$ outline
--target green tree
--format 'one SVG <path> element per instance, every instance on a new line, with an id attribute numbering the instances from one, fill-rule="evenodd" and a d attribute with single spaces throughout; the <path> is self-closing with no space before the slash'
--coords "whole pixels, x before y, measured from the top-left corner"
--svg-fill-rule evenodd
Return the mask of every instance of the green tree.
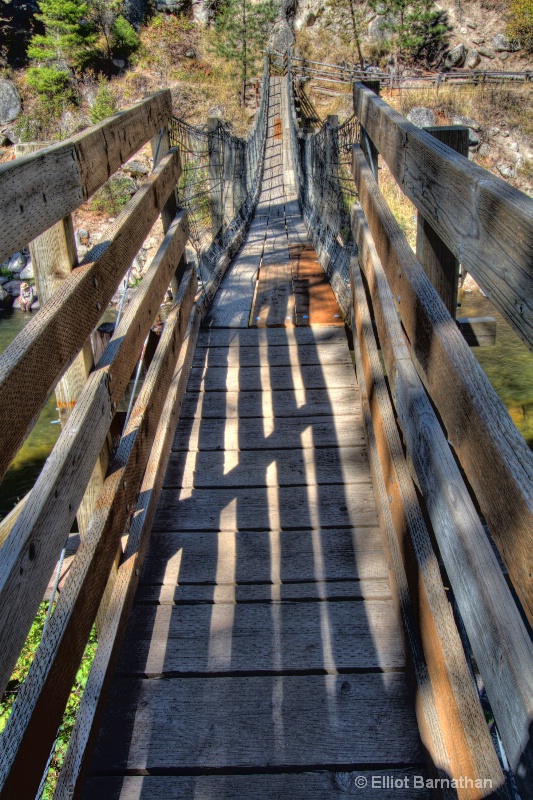
<path id="1" fill-rule="evenodd" d="M 435 8 L 433 0 L 389 0 L 385 3 L 380 0 L 369 0 L 369 4 L 374 10 L 384 12 L 382 27 L 390 33 L 396 59 L 403 61 L 418 61 L 423 60 L 430 63 L 445 45 L 448 29 L 444 21 L 443 12 Z"/>
<path id="2" fill-rule="evenodd" d="M 124 9 L 124 0 L 89 0 L 89 17 L 99 35 L 106 59 L 111 60 L 116 53 L 127 57 L 139 47 L 139 39 L 135 30 L 123 15 Z"/>
<path id="3" fill-rule="evenodd" d="M 40 0 L 39 5 L 40 13 L 35 16 L 44 24 L 45 33 L 32 36 L 27 55 L 41 66 L 52 67 L 61 71 L 69 71 L 75 77 L 94 54 L 95 35 L 93 26 L 88 17 L 88 4 L 83 0 Z"/>
<path id="4" fill-rule="evenodd" d="M 511 0 L 508 18 L 508 34 L 510 38 L 520 43 L 528 52 L 533 52 L 533 0 Z"/>
<path id="5" fill-rule="evenodd" d="M 241 83 L 241 102 L 244 106 L 247 77 L 256 68 L 262 51 L 266 45 L 272 25 L 278 15 L 279 5 L 275 0 L 262 0 L 253 4 L 246 0 L 225 0 L 219 7 L 215 25 L 214 49 L 217 55 L 234 62 L 238 66 Z"/>
<path id="6" fill-rule="evenodd" d="M 360 31 L 365 22 L 365 17 L 367 9 L 365 0 L 330 0 L 327 4 L 328 15 L 335 23 L 336 28 L 339 32 L 339 37 L 342 44 L 352 50 L 352 60 L 359 62 L 361 69 L 365 66 L 361 48 L 360 35 Z"/>
<path id="7" fill-rule="evenodd" d="M 99 87 L 90 112 L 91 121 L 95 124 L 105 119 L 115 113 L 117 109 L 117 105 L 115 95 L 105 78 L 101 77 L 99 80 Z"/>

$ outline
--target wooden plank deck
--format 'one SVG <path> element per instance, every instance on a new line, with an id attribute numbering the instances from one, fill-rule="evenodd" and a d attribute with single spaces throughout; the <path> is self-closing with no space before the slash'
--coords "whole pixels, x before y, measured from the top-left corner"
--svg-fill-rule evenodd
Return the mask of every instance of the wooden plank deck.
<path id="1" fill-rule="evenodd" d="M 278 107 L 273 105 L 265 185 L 251 233 L 264 239 L 265 273 L 252 294 L 249 281 L 257 274 L 257 254 L 243 248 L 227 274 L 200 335 L 140 583 L 84 792 L 84 799 L 157 800 L 251 800 L 332 800 L 345 795 L 366 798 L 429 798 L 427 790 L 413 788 L 413 777 L 427 774 L 408 681 L 400 627 L 381 538 L 366 449 L 360 400 L 340 312 L 317 277 L 318 294 L 304 303 L 293 280 L 295 266 L 304 280 L 316 258 L 301 240 L 294 203 L 283 194 L 281 149 L 276 140 Z M 279 249 L 285 249 L 291 279 L 282 275 L 267 303 L 264 287 L 277 270 Z M 285 301 L 301 312 L 326 316 L 329 326 L 298 325 L 298 316 L 287 319 Z M 289 250 L 288 228 L 299 231 L 298 251 Z M 284 320 L 275 310 L 274 295 L 284 298 Z M 265 327 L 247 327 L 251 316 L 260 316 Z M 371 784 L 377 776 L 389 776 L 377 790 Z M 394 778 L 408 779 L 408 787 L 394 787 Z M 367 778 L 366 788 L 355 785 L 357 775 Z"/>

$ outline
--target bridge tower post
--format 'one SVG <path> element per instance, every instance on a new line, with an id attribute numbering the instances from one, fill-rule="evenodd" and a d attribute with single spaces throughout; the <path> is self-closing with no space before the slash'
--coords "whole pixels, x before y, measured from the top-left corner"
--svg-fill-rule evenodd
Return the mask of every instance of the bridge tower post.
<path id="1" fill-rule="evenodd" d="M 371 168 L 374 178 L 377 183 L 379 177 L 378 170 L 379 166 L 378 162 L 379 151 L 363 126 L 360 126 L 360 130 L 359 143 L 368 163 Z M 380 80 L 366 80 L 361 81 L 362 85 L 369 89 L 379 96 L 380 92 Z"/>
<path id="2" fill-rule="evenodd" d="M 223 190 L 224 185 L 223 164 L 223 152 L 221 152 L 221 142 L 217 132 L 220 121 L 216 116 L 207 118 L 208 140 L 209 166 L 209 187 L 212 227 L 213 238 L 217 235 L 222 226 L 224 217 Z"/>

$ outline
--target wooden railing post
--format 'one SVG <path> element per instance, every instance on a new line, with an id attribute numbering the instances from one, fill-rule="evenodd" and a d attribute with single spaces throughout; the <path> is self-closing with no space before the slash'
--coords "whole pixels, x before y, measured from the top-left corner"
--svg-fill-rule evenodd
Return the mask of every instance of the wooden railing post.
<path id="1" fill-rule="evenodd" d="M 459 270 L 459 262 L 435 231 L 427 220 L 418 212 L 416 247 L 416 255 L 453 319 L 456 319 Z M 465 157 L 468 157 L 469 137 L 469 128 L 462 126 L 425 127 L 424 129 L 437 139 Z"/>
<path id="2" fill-rule="evenodd" d="M 213 238 L 217 235 L 222 226 L 224 210 L 223 205 L 223 193 L 222 156 L 219 138 L 216 134 L 219 123 L 219 119 L 215 117 L 209 117 L 207 121 L 207 126 L 209 137 L 208 141 L 209 159 L 209 175 L 210 199 L 212 226 Z"/>
<path id="3" fill-rule="evenodd" d="M 374 178 L 378 183 L 378 171 L 379 167 L 378 160 L 379 152 L 378 150 L 365 128 L 361 124 L 360 129 L 360 133 L 359 142 L 369 166 L 371 167 Z M 380 80 L 364 80 L 366 81 L 361 81 L 362 85 L 369 89 L 379 96 L 380 92 Z"/>
<path id="4" fill-rule="evenodd" d="M 166 126 L 150 140 L 153 158 L 153 168 L 155 169 L 158 164 L 170 149 L 170 142 L 168 126 Z M 166 234 L 176 215 L 178 207 L 177 186 L 169 196 L 165 204 L 161 213 L 161 218 L 163 229 Z M 180 277 L 183 273 L 185 265 L 185 256 L 182 255 L 178 268 L 172 277 L 170 282 L 170 286 L 173 296 L 176 297 L 179 286 Z"/>
<path id="5" fill-rule="evenodd" d="M 338 115 L 327 115 L 327 125 L 325 126 L 326 144 L 325 164 L 327 185 L 324 190 L 331 196 L 340 196 L 340 188 L 338 180 L 338 134 L 337 130 L 339 122 Z M 340 209 L 336 203 L 326 202 L 326 221 L 329 227 L 333 230 L 338 231 L 340 219 Z"/>

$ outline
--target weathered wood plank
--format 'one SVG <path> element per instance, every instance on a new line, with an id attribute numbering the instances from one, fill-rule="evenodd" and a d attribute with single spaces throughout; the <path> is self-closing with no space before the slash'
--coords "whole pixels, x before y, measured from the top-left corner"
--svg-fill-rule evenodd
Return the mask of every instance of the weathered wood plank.
<path id="1" fill-rule="evenodd" d="M 354 150 L 354 169 L 360 197 L 370 231 L 394 296 L 399 297 L 403 325 L 409 337 L 418 373 L 423 380 L 446 426 L 447 434 L 471 485 L 527 614 L 533 621 L 533 584 L 530 578 L 530 556 L 533 544 L 533 454 L 513 424 L 507 412 L 416 259 L 401 230 L 381 194 L 360 151 Z"/>
<path id="2" fill-rule="evenodd" d="M 4 656 L 0 669 L 0 685 L 8 680 L 62 547 L 68 536 L 76 511 L 104 442 L 117 405 L 126 387 L 168 283 L 168 278 L 180 257 L 188 233 L 186 215 L 182 212 L 165 238 L 136 294 L 86 385 L 36 483 L 27 502 L 2 548 L 3 556 L 0 575 L 0 614 L 2 622 L 0 637 Z"/>
<path id="3" fill-rule="evenodd" d="M 339 792 L 346 793 L 346 797 L 358 797 L 364 800 L 430 800 L 431 792 L 426 787 L 427 774 L 423 771 L 405 767 L 398 770 L 383 769 L 373 773 L 365 770 L 349 771 L 325 771 L 248 775 L 220 775 L 185 777 L 181 776 L 139 776 L 90 777 L 83 793 L 83 800 L 99 800 L 104 797 L 108 800 L 188 800 L 192 797 L 213 798 L 220 800 L 278 800 L 308 800 L 315 798 L 322 800 L 339 800 Z M 365 787 L 356 787 L 355 780 L 365 778 Z"/>
<path id="4" fill-rule="evenodd" d="M 508 183 L 461 156 L 407 120 L 369 90 L 356 83 L 354 87 L 354 111 L 402 189 L 458 259 L 471 273 L 503 315 L 529 347 L 533 346 L 533 201 Z"/>
<path id="5" fill-rule="evenodd" d="M 2 189 L 2 215 L 0 227 L 0 262 L 22 248 L 44 231 L 73 211 L 107 181 L 109 177 L 161 128 L 167 123 L 172 114 L 171 91 L 164 90 L 143 101 L 64 141 L 45 148 L 36 153 L 21 157 L 0 166 L 0 185 Z"/>
<path id="6" fill-rule="evenodd" d="M 282 671 L 373 669 L 399 669 L 406 666 L 396 613 L 390 601 L 371 600 L 362 602 L 288 603 L 222 603 L 217 605 L 157 606 L 136 605 L 132 612 L 117 672 L 147 677 L 184 673 L 197 674 L 253 672 L 278 673 Z M 325 652 L 322 634 L 323 617 L 327 618 L 330 649 Z"/>
<path id="7" fill-rule="evenodd" d="M 353 416 L 325 417 L 275 418 L 273 430 L 269 428 L 265 435 L 265 421 L 260 418 L 242 419 L 196 419 L 180 420 L 172 449 L 178 451 L 210 450 L 262 450 L 302 448 L 305 443 L 304 436 L 310 437 L 313 447 L 356 447 L 365 443 L 361 417 Z"/>
<path id="8" fill-rule="evenodd" d="M 392 566 L 393 596 L 397 597 L 403 619 L 410 664 L 418 689 L 417 713 L 421 735 L 439 775 L 467 776 L 473 779 L 490 777 L 490 793 L 505 795 L 500 765 L 497 760 L 443 584 L 439 566 L 406 461 L 374 337 L 372 321 L 357 264 L 352 263 L 352 282 L 355 307 L 354 340 L 370 457 L 382 530 L 387 547 L 387 559 Z M 389 337 L 398 351 L 406 350 L 399 326 L 393 326 Z M 366 265 L 369 256 L 376 258 L 370 241 L 368 248 L 360 251 L 360 258 Z"/>
<path id="9" fill-rule="evenodd" d="M 136 500 L 168 389 L 171 383 L 196 290 L 196 275 L 191 270 L 186 279 L 183 297 L 170 313 L 141 391 L 133 409 L 90 524 L 76 555 L 76 563 L 68 577 L 27 678 L 18 696 L 18 701 L 6 727 L 8 735 L 0 739 L 1 766 L 0 771 L 1 789 L 8 796 L 15 791 L 20 796 L 33 796 L 37 790 L 59 727 L 68 698 L 122 534 L 127 526 L 131 506 Z M 31 769 L 27 764 L 31 752 Z"/>
<path id="10" fill-rule="evenodd" d="M 277 346 L 273 347 L 260 345 L 256 348 L 250 347 L 244 347 L 239 349 L 238 357 L 233 348 L 197 348 L 194 360 L 194 366 L 223 367 L 231 366 L 248 367 L 256 367 L 261 366 L 261 359 L 264 355 L 270 367 L 289 366 L 293 364 L 308 365 L 352 363 L 346 340 L 338 345 L 332 344 L 322 345 L 318 343 L 314 345 L 297 345 Z"/>
<path id="11" fill-rule="evenodd" d="M 284 487 L 213 489 L 196 489 L 185 499 L 180 499 L 175 490 L 163 489 L 154 526 L 164 530 L 198 530 L 202 531 L 239 530 L 289 530 L 304 527 L 372 526 L 378 524 L 372 487 L 366 484 L 350 484 L 346 486 L 332 485 L 313 487 Z"/>
<path id="12" fill-rule="evenodd" d="M 279 451 L 275 450 L 229 451 L 223 452 L 199 451 L 172 453 L 164 482 L 165 488 L 187 487 L 206 488 L 240 486 L 271 486 L 321 484 L 370 483 L 367 450 L 362 447 L 332 448 L 321 448 L 318 453 L 308 449 Z M 313 476 L 309 475 L 305 465 L 311 458 L 314 463 Z"/>
<path id="13" fill-rule="evenodd" d="M 457 318 L 456 323 L 467 344 L 471 347 L 478 347 L 494 346 L 496 343 L 497 327 L 496 319 L 492 317 L 478 317 L 476 318 Z"/>
<path id="14" fill-rule="evenodd" d="M 124 549 L 124 554 L 102 628 L 99 632 L 97 650 L 90 672 L 55 791 L 58 800 L 68 800 L 72 795 L 72 787 L 80 787 L 94 744 L 98 724 L 118 655 L 121 647 L 146 550 L 172 440 L 180 409 L 181 400 L 185 391 L 200 323 L 198 304 L 194 303 L 192 309 L 177 365 L 163 409 L 143 480 L 137 505 Z M 184 291 L 183 285 L 176 296 L 179 303 Z"/>
<path id="15" fill-rule="evenodd" d="M 0 460 L 0 478 L 4 473 L 37 418 L 55 384 L 82 346 L 97 323 L 122 278 L 141 246 L 161 210 L 169 193 L 179 178 L 180 168 L 178 152 L 174 149 L 162 161 L 148 180 L 127 205 L 110 228 L 104 242 L 93 249 L 84 264 L 76 269 L 63 282 L 51 299 L 27 325 L 0 357 L 0 405 L 13 421 L 2 429 Z"/>
<path id="16" fill-rule="evenodd" d="M 526 734 L 533 718 L 533 648 L 526 630 L 451 451 L 407 350 L 387 279 L 380 261 L 372 255 L 365 232 L 364 217 L 355 211 L 356 236 L 367 256 L 362 258 L 368 279 L 380 340 L 389 342 L 383 353 L 391 390 L 406 446 L 413 463 L 443 561 L 453 589 L 478 666 L 483 677 L 508 757 L 516 770 L 522 762 L 527 772 L 533 762 L 533 747 Z M 467 739 L 470 753 L 477 747 L 474 741 Z"/>
<path id="17" fill-rule="evenodd" d="M 202 679 L 132 680 L 114 682 L 93 763 L 93 772 L 161 769 L 211 769 L 219 767 L 299 766 L 379 763 L 420 765 L 422 757 L 411 701 L 404 674 L 388 673 L 274 678 L 264 677 Z M 283 686 L 283 692 L 276 691 L 276 685 Z"/>
<path id="18" fill-rule="evenodd" d="M 323 343 L 347 343 L 345 331 L 335 326 L 319 326 L 308 328 L 266 329 L 213 329 L 200 331 L 198 342 L 199 347 L 256 347 L 260 344 L 268 345 L 269 349 L 274 346 L 295 344 L 302 345 L 312 345 L 318 342 Z"/>
<path id="19" fill-rule="evenodd" d="M 314 600 L 320 602 L 327 600 L 333 601 L 346 600 L 384 600 L 390 598 L 390 587 L 387 579 L 367 580 L 321 581 L 302 583 L 225 584 L 202 584 L 158 585 L 148 584 L 139 586 L 135 598 L 137 604 L 180 605 L 230 603 L 277 603 Z"/>
<path id="20" fill-rule="evenodd" d="M 385 562 L 379 529 L 375 527 L 350 529 L 278 532 L 275 536 L 267 532 L 187 533 L 171 533 L 160 530 L 154 523 L 154 532 L 141 577 L 141 583 L 175 585 L 206 583 L 263 582 L 270 584 L 274 579 L 272 561 L 279 560 L 279 579 L 283 582 L 298 581 L 318 581 L 387 578 L 388 572 Z M 236 564 L 230 559 L 221 559 L 221 553 L 238 553 Z M 315 559 L 315 548 L 323 554 L 320 564 Z"/>
<path id="21" fill-rule="evenodd" d="M 313 416 L 325 415 L 330 416 L 359 415 L 359 400 L 355 386 L 329 389 L 316 389 L 278 390 L 270 392 L 251 391 L 208 392 L 188 392 L 184 400 L 181 417 L 186 419 L 199 415 L 203 418 L 258 417 L 294 417 L 306 415 Z"/>
<path id="22" fill-rule="evenodd" d="M 298 371 L 291 367 L 277 367 L 263 366 L 258 368 L 250 367 L 209 367 L 205 368 L 193 367 L 188 390 L 219 391 L 229 391 L 237 389 L 241 391 L 291 389 L 338 388 L 348 386 L 355 386 L 355 375 L 352 365 L 347 362 L 343 364 L 301 365 Z"/>

